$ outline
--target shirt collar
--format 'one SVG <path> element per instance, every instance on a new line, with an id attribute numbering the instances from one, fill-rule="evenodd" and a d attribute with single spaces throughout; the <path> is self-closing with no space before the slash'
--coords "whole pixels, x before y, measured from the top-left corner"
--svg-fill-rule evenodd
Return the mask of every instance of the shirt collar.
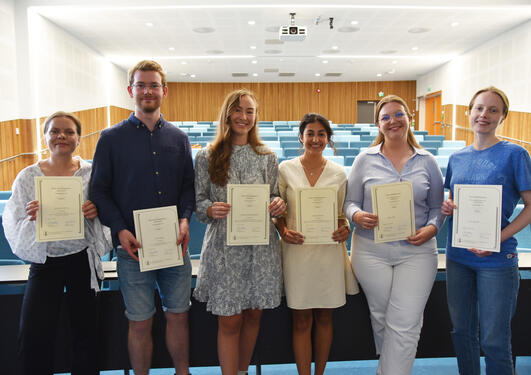
<path id="1" fill-rule="evenodd" d="M 380 153 L 382 144 L 378 144 L 378 145 L 368 148 L 366 152 L 369 154 L 376 154 Z M 413 147 L 415 154 L 423 155 L 427 155 L 431 154 L 427 150 L 423 148 L 419 148 Z"/>
<path id="2" fill-rule="evenodd" d="M 134 113 L 131 113 L 128 119 L 129 122 L 136 126 L 145 126 L 142 121 L 135 116 Z M 161 114 L 159 119 L 155 125 L 155 128 L 160 128 L 164 126 L 165 125 L 165 121 L 162 114 Z"/>

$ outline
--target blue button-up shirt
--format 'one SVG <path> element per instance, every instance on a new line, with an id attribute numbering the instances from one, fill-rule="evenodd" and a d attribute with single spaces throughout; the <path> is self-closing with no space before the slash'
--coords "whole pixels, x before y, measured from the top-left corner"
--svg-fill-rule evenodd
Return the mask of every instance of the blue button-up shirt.
<path id="1" fill-rule="evenodd" d="M 111 228 L 114 246 L 119 245 L 117 233 L 125 228 L 134 234 L 133 210 L 177 205 L 179 218 L 190 218 L 195 208 L 194 174 L 190 143 L 185 133 L 161 117 L 152 131 L 131 113 L 130 118 L 102 131 L 94 155 L 89 196 L 97 207 L 101 222 Z"/>
<path id="2" fill-rule="evenodd" d="M 357 156 L 354 162 L 348 179 L 346 196 L 343 210 L 350 221 L 354 214 L 360 210 L 373 213 L 372 202 L 371 186 L 375 185 L 407 181 L 411 181 L 413 188 L 415 220 L 416 229 L 432 224 L 439 230 L 444 220 L 441 209 L 444 194 L 442 174 L 435 158 L 427 151 L 423 149 L 414 149 L 415 153 L 408 160 L 399 174 L 391 162 L 381 153 L 381 145 L 370 148 Z M 368 239 L 374 239 L 374 229 L 366 230 L 356 224 L 356 233 Z"/>

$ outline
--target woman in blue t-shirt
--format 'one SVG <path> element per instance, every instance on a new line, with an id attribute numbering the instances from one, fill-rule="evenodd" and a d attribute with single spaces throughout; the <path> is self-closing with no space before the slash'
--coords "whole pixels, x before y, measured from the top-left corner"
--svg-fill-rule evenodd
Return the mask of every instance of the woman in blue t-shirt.
<path id="1" fill-rule="evenodd" d="M 513 236 L 531 223 L 531 160 L 528 152 L 523 147 L 496 138 L 496 130 L 507 117 L 509 105 L 507 95 L 493 86 L 477 91 L 469 105 L 469 121 L 474 134 L 473 144 L 450 156 L 445 182 L 445 187 L 450 189 L 450 198 L 443 203 L 442 213 L 449 216 L 456 207 L 451 198 L 455 184 L 502 185 L 502 223 L 500 253 L 473 248 L 469 249 L 452 247 L 452 216 L 449 222 L 446 259 L 448 304 L 453 327 L 452 336 L 460 374 L 480 375 L 480 345 L 485 355 L 487 375 L 514 374 L 511 347 L 511 319 L 515 312 L 519 283 L 517 241 Z M 508 221 L 521 197 L 525 207 L 512 222 Z M 481 326 L 481 339 L 479 339 L 479 326 Z"/>

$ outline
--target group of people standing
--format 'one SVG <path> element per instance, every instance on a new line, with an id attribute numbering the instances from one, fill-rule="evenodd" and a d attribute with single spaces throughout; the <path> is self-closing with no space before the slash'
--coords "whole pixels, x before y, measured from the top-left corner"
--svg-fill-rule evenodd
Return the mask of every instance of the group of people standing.
<path id="1" fill-rule="evenodd" d="M 455 184 L 494 184 L 503 186 L 501 253 L 492 253 L 477 249 L 452 248 L 450 238 L 447 243 L 447 283 L 452 332 L 460 373 L 479 375 L 479 347 L 485 353 L 487 374 L 514 374 L 510 342 L 510 322 L 515 310 L 518 285 L 517 242 L 512 236 L 531 222 L 531 160 L 525 148 L 498 139 L 494 134 L 508 114 L 508 101 L 504 93 L 492 87 L 477 92 L 469 105 L 469 117 L 474 136 L 473 144 L 451 156 L 445 182 L 434 157 L 417 143 L 409 125 L 412 117 L 406 102 L 393 94 L 382 99 L 376 107 L 375 122 L 380 131 L 372 146 L 357 156 L 347 179 L 344 168 L 322 156 L 326 146 L 333 147 L 333 132 L 327 119 L 317 113 L 305 114 L 298 129 L 302 155 L 279 165 L 275 154 L 262 144 L 258 135 L 258 101 L 251 91 L 239 90 L 229 94 L 222 105 L 216 139 L 196 155 L 194 172 L 190 145 L 186 134 L 162 118 L 159 108 L 168 91 L 162 66 L 153 61 L 142 61 L 130 70 L 128 92 L 135 102 L 135 112 L 126 120 L 102 132 L 91 165 L 73 155 L 81 136 L 81 123 L 70 113 L 58 112 L 47 119 L 44 133 L 51 157 L 19 172 L 3 217 L 7 238 L 15 254 L 32 263 L 22 309 L 19 340 L 19 353 L 24 374 L 49 374 L 53 368 L 53 345 L 57 323 L 57 308 L 66 285 L 73 336 L 73 374 L 97 374 L 92 312 L 101 271 L 99 256 L 109 249 L 101 223 L 109 227 L 118 253 L 118 276 L 129 322 L 128 343 L 130 360 L 136 375 L 149 373 L 153 345 L 151 331 L 155 311 L 154 290 L 158 288 L 166 318 L 166 344 L 178 375 L 188 374 L 188 312 L 190 301 L 189 219 L 194 211 L 200 221 L 207 223 L 194 297 L 218 318 L 218 355 L 223 375 L 246 374 L 257 339 L 262 311 L 279 306 L 283 291 L 293 317 L 293 348 L 299 374 L 310 375 L 313 352 L 316 375 L 323 375 L 332 341 L 332 310 L 345 304 L 347 294 L 357 294 L 359 282 L 366 296 L 379 360 L 377 374 L 410 374 L 421 330 L 423 312 L 437 272 L 437 247 L 435 237 L 446 216 L 450 216 L 450 236 L 454 204 L 451 199 L 444 201 L 444 186 L 452 191 Z M 35 199 L 33 176 L 83 176 L 85 200 L 82 210 L 89 228 L 85 240 L 35 243 L 35 217 L 40 205 Z M 176 242 L 182 245 L 184 265 L 140 273 L 137 252 L 141 245 L 135 237 L 132 210 L 177 205 L 180 234 Z M 270 236 L 268 245 L 228 246 L 226 242 L 226 219 L 231 209 L 226 197 L 228 184 L 268 184 L 270 188 Z M 371 185 L 411 181 L 414 195 L 415 233 L 406 240 L 375 245 L 373 228 L 379 223 L 372 206 Z M 299 187 L 337 187 L 338 229 L 329 235 L 334 244 L 325 245 L 305 244 L 305 235 L 296 231 L 295 192 Z M 519 199 L 523 199 L 525 208 L 512 223 L 508 221 Z M 344 242 L 351 236 L 351 222 L 355 223 L 350 262 Z"/>

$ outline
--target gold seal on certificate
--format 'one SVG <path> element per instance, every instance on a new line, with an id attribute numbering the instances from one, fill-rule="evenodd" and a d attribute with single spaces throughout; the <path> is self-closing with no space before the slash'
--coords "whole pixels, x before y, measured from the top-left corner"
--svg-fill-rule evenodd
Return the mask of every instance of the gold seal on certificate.
<path id="1" fill-rule="evenodd" d="M 36 226 L 36 242 L 84 239 L 84 219 L 82 211 L 83 197 L 83 188 L 82 177 L 78 176 L 69 177 L 47 176 L 37 176 L 34 178 L 35 184 L 35 199 L 39 201 L 39 210 L 37 211 Z"/>
<path id="2" fill-rule="evenodd" d="M 228 246 L 255 245 L 265 245 L 269 244 L 270 217 L 268 209 L 270 197 L 270 186 L 267 184 L 227 184 L 227 203 L 232 206 L 227 217 L 227 235 L 226 240 Z"/>
<path id="3" fill-rule="evenodd" d="M 373 213 L 378 216 L 378 224 L 374 229 L 374 243 L 381 243 L 402 240 L 407 240 L 407 238 L 415 233 L 415 219 L 413 189 L 410 181 L 404 181 L 404 182 L 376 185 L 371 186 Z"/>
<path id="4" fill-rule="evenodd" d="M 500 252 L 501 220 L 502 196 L 502 185 L 474 185 L 454 184 L 454 202 L 457 207 L 453 212 L 452 247 L 469 248 L 473 248 L 495 252 Z"/>
<path id="5" fill-rule="evenodd" d="M 138 255 L 141 272 L 183 265 L 182 249 L 176 242 L 179 235 L 179 230 L 178 215 L 176 206 L 168 206 L 155 208 L 138 210 L 133 211 L 136 236 L 142 247 L 138 251 Z"/>
<path id="6" fill-rule="evenodd" d="M 338 219 L 337 196 L 337 187 L 311 187 L 309 188 L 300 188 L 296 189 L 296 209 L 297 231 L 304 234 L 304 244 L 336 244 L 332 239 L 332 234 L 337 228 Z"/>

